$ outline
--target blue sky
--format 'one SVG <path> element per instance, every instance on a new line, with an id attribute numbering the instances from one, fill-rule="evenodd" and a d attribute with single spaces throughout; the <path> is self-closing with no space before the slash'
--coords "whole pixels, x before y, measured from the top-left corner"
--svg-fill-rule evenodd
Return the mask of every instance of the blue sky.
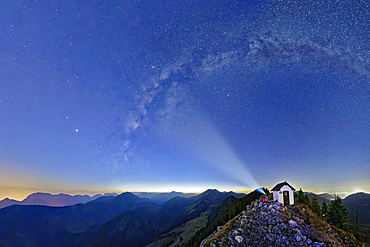
<path id="1" fill-rule="evenodd" d="M 223 190 L 246 190 L 261 186 L 271 187 L 284 180 L 290 181 L 294 186 L 316 191 L 350 191 L 356 188 L 369 191 L 369 43 L 368 4 L 363 1 L 355 1 L 351 3 L 303 1 L 273 1 L 256 3 L 245 1 L 215 1 L 204 4 L 192 1 L 164 1 L 160 2 L 140 1 L 34 1 L 4 1 L 0 5 L 0 177 L 2 186 L 36 187 L 41 189 L 128 190 L 169 190 L 198 191 L 208 188 L 217 188 Z"/>

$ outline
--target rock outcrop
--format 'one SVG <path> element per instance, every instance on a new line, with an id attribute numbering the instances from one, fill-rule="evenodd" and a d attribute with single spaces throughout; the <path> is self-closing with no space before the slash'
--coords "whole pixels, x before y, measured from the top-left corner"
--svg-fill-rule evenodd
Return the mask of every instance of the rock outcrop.
<path id="1" fill-rule="evenodd" d="M 287 207 L 275 202 L 268 202 L 254 201 L 252 205 L 248 205 L 244 211 L 222 227 L 218 227 L 218 229 L 207 238 L 203 240 L 200 246 L 205 247 L 209 246 L 213 247 L 224 246 L 312 246 L 316 247 L 323 246 L 357 246 L 354 242 L 354 238 L 341 233 L 328 227 L 322 223 L 325 228 L 325 234 L 318 235 L 317 232 L 309 222 L 311 217 L 308 209 L 303 206 L 297 205 Z"/>

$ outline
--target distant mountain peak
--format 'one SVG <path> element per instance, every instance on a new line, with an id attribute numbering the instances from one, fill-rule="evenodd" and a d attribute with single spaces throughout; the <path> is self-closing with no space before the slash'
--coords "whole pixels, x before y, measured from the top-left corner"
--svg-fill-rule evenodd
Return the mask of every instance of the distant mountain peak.
<path id="1" fill-rule="evenodd" d="M 119 195 L 132 195 L 136 196 L 131 192 L 124 192 Z"/>
<path id="2" fill-rule="evenodd" d="M 48 195 L 53 195 L 49 193 L 40 192 L 36 192 L 34 193 L 33 193 L 27 196 L 26 198 L 37 196 Z"/>
<path id="3" fill-rule="evenodd" d="M 368 193 L 362 192 L 357 192 L 353 194 L 350 195 L 370 195 Z"/>
<path id="4" fill-rule="evenodd" d="M 222 193 L 216 189 L 207 189 L 206 191 L 201 194 L 210 193 Z"/>
<path id="5" fill-rule="evenodd" d="M 130 192 L 124 192 L 120 194 L 116 197 L 119 198 L 131 198 L 140 199 L 140 197 L 139 197 L 134 194 Z"/>

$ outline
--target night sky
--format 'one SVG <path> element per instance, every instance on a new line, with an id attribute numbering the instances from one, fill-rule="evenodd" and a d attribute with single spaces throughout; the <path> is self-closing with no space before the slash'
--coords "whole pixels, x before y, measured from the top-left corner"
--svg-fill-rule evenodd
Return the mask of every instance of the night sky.
<path id="1" fill-rule="evenodd" d="M 314 1 L 310 0 L 242 1 L 151 1 L 145 0 L 125 1 L 84 1 L 65 0 L 46 1 L 6 0 L 0 2 L 0 178 L 1 196 L 16 197 L 6 192 L 12 187 L 24 187 L 47 191 L 68 191 L 75 190 L 98 191 L 171 191 L 200 192 L 208 188 L 237 191 L 254 189 L 260 186 L 271 188 L 276 184 L 285 180 L 298 189 L 319 192 L 352 192 L 357 190 L 370 191 L 370 128 L 370 86 L 370 7 L 368 1 Z"/>

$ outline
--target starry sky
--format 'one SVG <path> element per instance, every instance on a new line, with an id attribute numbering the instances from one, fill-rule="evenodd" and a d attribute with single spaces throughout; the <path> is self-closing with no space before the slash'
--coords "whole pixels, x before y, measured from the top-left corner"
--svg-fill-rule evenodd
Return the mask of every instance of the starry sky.
<path id="1" fill-rule="evenodd" d="M 286 180 L 295 187 L 317 192 L 351 192 L 357 190 L 370 191 L 370 132 L 369 128 L 370 30 L 369 2 L 360 0 L 348 1 L 279 0 L 265 1 L 194 1 L 104 0 L 85 1 L 6 0 L 0 2 L 0 179 L 1 195 L 11 197 L 9 188 L 34 188 L 45 191 L 171 191 L 200 192 L 208 188 L 239 191 L 254 189 L 261 186 L 272 188 L 275 184 Z"/>

